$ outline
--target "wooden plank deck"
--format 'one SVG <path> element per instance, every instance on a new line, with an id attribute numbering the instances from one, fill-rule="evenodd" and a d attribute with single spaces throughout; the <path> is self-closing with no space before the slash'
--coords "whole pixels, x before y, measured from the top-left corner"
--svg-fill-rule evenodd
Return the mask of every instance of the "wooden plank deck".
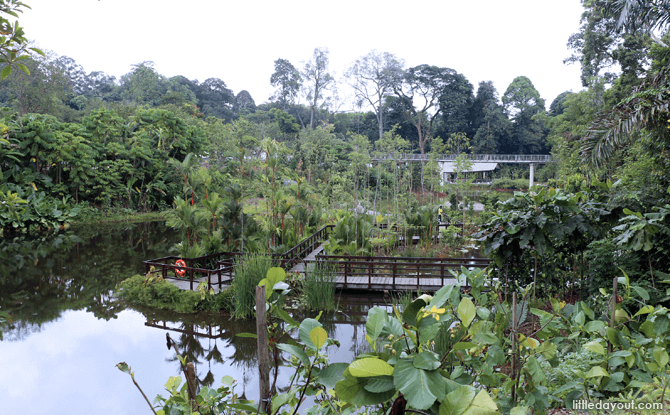
<path id="1" fill-rule="evenodd" d="M 190 280 L 186 279 L 166 278 L 167 281 L 173 284 L 179 288 L 183 290 L 190 290 Z M 222 281 L 221 290 L 224 290 L 229 287 L 231 278 L 222 277 L 221 280 Z M 207 277 L 202 277 L 198 279 L 194 278 L 193 282 L 194 292 L 198 285 L 203 281 L 207 282 Z M 216 294 L 219 292 L 218 279 L 214 277 L 212 279 L 212 288 Z"/>
<path id="2" fill-rule="evenodd" d="M 345 276 L 339 275 L 335 277 L 336 288 L 341 289 L 376 291 L 413 291 L 420 290 L 426 292 L 434 292 L 446 285 L 462 285 L 454 278 L 432 278 L 420 277 L 418 282 L 417 278 L 395 277 L 395 285 L 392 277 L 361 277 L 347 276 L 345 285 Z"/>

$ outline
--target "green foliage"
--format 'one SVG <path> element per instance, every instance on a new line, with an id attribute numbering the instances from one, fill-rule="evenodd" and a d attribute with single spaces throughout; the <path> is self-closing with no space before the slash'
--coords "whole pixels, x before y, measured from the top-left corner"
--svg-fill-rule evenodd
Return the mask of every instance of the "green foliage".
<path id="1" fill-rule="evenodd" d="M 333 268 L 318 266 L 306 270 L 304 281 L 301 288 L 302 296 L 305 305 L 308 310 L 319 311 L 332 311 L 336 309 L 335 298 L 335 276 L 336 270 Z"/>
<path id="2" fill-rule="evenodd" d="M 229 305 L 231 296 L 235 293 L 221 293 L 215 296 L 203 290 L 197 291 L 182 290 L 175 285 L 157 276 L 147 276 L 135 275 L 119 283 L 116 290 L 116 295 L 120 298 L 131 303 L 161 309 L 172 310 L 182 313 L 194 313 L 204 311 L 217 312 Z"/>
<path id="3" fill-rule="evenodd" d="M 8 15 L 15 18 L 18 18 L 18 13 L 22 13 L 24 8 L 31 9 L 27 4 L 17 0 L 3 0 L 0 4 L 0 33 L 3 33 L 0 37 L 0 64 L 6 64 L 0 73 L 0 80 L 5 80 L 10 74 L 14 65 L 28 76 L 30 72 L 25 65 L 19 62 L 27 58 L 26 51 L 31 50 L 39 54 L 44 55 L 44 53 L 36 48 L 28 47 L 29 42 L 22 27 L 19 24 L 18 20 L 13 23 L 8 20 Z"/>
<path id="4" fill-rule="evenodd" d="M 255 290 L 261 280 L 263 280 L 272 266 L 272 261 L 270 257 L 265 255 L 247 254 L 242 261 L 237 262 L 235 266 L 235 278 L 232 285 L 235 287 L 234 308 L 231 312 L 235 318 L 248 318 L 252 316 L 254 312 L 256 294 Z"/>
<path id="5" fill-rule="evenodd" d="M 195 402 L 189 399 L 187 381 L 182 385 L 182 380 L 181 376 L 171 376 L 165 385 L 165 390 L 169 393 L 168 398 L 158 395 L 154 401 L 157 408 L 163 408 L 156 411 L 156 415 L 191 415 L 195 413 L 202 415 L 227 414 L 233 414 L 242 411 L 252 412 L 256 410 L 253 403 L 239 398 L 237 394 L 234 392 L 237 382 L 229 376 L 224 376 L 221 381 L 221 386 L 215 389 L 207 386 L 202 386 L 195 398 Z"/>
<path id="6" fill-rule="evenodd" d="M 527 189 L 529 184 L 529 180 L 525 179 L 518 179 L 502 178 L 500 179 L 494 179 L 492 183 L 492 188 L 497 188 L 517 190 Z"/>
<path id="7" fill-rule="evenodd" d="M 336 254 L 341 253 L 345 253 L 349 255 L 358 255 L 370 252 L 371 246 L 369 237 L 372 230 L 372 218 L 366 215 L 354 215 L 349 212 L 345 212 L 343 216 L 337 221 L 329 237 L 329 244 L 325 246 L 328 252 Z"/>
<path id="8" fill-rule="evenodd" d="M 75 219 L 82 208 L 72 206 L 72 202 L 66 197 L 59 199 L 48 196 L 44 191 L 37 192 L 32 189 L 24 189 L 14 185 L 0 185 L 0 230 L 5 238 L 17 233 L 38 232 L 42 230 L 57 230 Z"/>
<path id="9" fill-rule="evenodd" d="M 574 259 L 592 241 L 598 239 L 608 229 L 605 221 L 610 213 L 598 199 L 598 195 L 581 193 L 573 194 L 565 193 L 558 189 L 543 189 L 536 193 L 532 192 L 528 193 L 515 192 L 514 197 L 498 205 L 498 209 L 491 221 L 482 226 L 482 230 L 476 235 L 485 255 L 490 255 L 505 272 L 507 278 L 509 273 L 522 284 L 527 284 L 532 265 L 537 276 L 537 264 L 543 265 L 543 282 L 548 283 L 552 268 L 546 264 L 559 257 Z M 549 285 L 559 285 L 557 280 Z"/>

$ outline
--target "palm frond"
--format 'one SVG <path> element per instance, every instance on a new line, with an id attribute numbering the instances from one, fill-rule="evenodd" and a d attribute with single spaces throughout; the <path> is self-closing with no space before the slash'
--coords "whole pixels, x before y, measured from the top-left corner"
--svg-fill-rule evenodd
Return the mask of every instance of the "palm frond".
<path id="1" fill-rule="evenodd" d="M 656 129 L 657 135 L 666 135 L 661 133 L 667 131 L 668 116 L 670 115 L 670 85 L 669 68 L 664 68 L 656 74 L 644 80 L 642 84 L 635 89 L 633 95 L 615 106 L 609 114 L 599 114 L 598 119 L 590 125 L 584 138 L 580 151 L 583 161 L 597 166 L 601 166 L 612 158 L 616 151 L 624 147 L 632 141 L 635 133 L 643 129 Z"/>

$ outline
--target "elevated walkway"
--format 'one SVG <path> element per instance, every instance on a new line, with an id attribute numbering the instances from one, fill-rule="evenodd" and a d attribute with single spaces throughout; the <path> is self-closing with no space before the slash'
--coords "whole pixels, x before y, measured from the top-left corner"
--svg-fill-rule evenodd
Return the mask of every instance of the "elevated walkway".
<path id="1" fill-rule="evenodd" d="M 537 155 L 515 154 L 464 154 L 470 161 L 478 163 L 507 163 L 542 164 L 551 162 L 553 160 L 551 155 Z M 373 161 L 385 161 L 389 160 L 402 161 L 426 161 L 433 159 L 439 162 L 454 162 L 461 154 L 441 154 L 434 158 L 429 155 L 397 153 L 393 153 L 385 155 L 371 155 Z"/>

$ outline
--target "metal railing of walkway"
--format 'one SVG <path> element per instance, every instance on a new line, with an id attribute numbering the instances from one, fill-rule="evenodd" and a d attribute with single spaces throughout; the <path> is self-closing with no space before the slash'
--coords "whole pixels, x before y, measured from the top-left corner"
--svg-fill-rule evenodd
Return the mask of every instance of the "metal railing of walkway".
<path id="1" fill-rule="evenodd" d="M 468 159 L 474 162 L 507 163 L 548 163 L 554 160 L 551 155 L 536 155 L 514 154 L 464 154 Z M 412 154 L 396 153 L 398 154 L 378 155 L 371 155 L 373 161 L 379 161 L 393 160 L 400 161 L 427 161 L 432 159 L 441 162 L 455 161 L 460 154 L 442 154 L 435 157 L 424 154 Z"/>

